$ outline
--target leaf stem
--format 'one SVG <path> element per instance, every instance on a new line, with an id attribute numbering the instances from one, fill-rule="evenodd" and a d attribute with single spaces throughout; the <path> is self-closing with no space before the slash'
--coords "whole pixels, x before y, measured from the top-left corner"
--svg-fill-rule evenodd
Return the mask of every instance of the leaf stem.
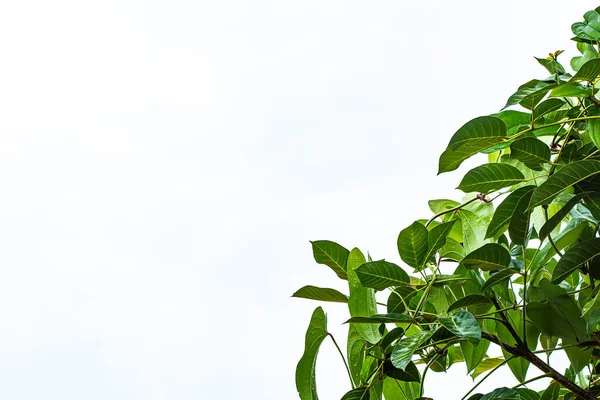
<path id="1" fill-rule="evenodd" d="M 512 387 L 512 389 L 515 389 L 521 386 L 524 386 L 530 383 L 540 379 L 551 377 L 551 374 L 549 373 L 545 373 L 545 374 L 529 379 Z"/>
<path id="2" fill-rule="evenodd" d="M 469 394 L 470 394 L 483 382 L 497 370 L 508 362 L 516 357 L 517 356 L 513 356 L 507 359 L 506 359 L 501 363 L 495 367 L 489 372 L 478 382 L 460 399 L 462 400 L 466 399 Z"/>
<path id="3" fill-rule="evenodd" d="M 352 389 L 355 389 L 355 386 L 350 370 L 346 360 L 341 350 L 334 337 L 331 333 L 328 332 L 327 335 L 331 338 L 341 357 L 343 361 L 345 366 L 351 383 Z"/>

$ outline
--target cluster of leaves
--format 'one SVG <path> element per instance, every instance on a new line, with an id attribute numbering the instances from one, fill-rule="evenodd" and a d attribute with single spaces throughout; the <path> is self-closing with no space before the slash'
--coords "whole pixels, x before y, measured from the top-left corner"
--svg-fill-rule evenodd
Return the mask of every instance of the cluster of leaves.
<path id="1" fill-rule="evenodd" d="M 383 260 L 366 259 L 358 248 L 349 250 L 332 241 L 312 241 L 314 260 L 331 268 L 348 286 L 348 296 L 334 289 L 304 286 L 293 296 L 322 301 L 347 303 L 350 314 L 346 356 L 351 388 L 342 399 L 423 399 L 426 373 L 445 371 L 455 364 L 463 364 L 473 378 L 485 373 L 484 379 L 506 364 L 520 384 L 512 388 L 502 387 L 486 394 L 474 393 L 477 385 L 462 399 L 587 399 L 596 399 L 600 391 L 600 242 L 600 102 L 596 93 L 600 86 L 600 8 L 586 13 L 583 21 L 571 26 L 581 55 L 569 63 L 574 72 L 570 74 L 558 60 L 560 51 L 538 60 L 550 76 L 525 82 L 508 100 L 502 112 L 470 120 L 455 133 L 439 160 L 439 174 L 455 170 L 468 158 L 479 153 L 487 154 L 488 162 L 467 172 L 458 186 L 466 195 L 462 202 L 444 199 L 429 201 L 432 218 L 417 221 L 400 232 L 397 243 L 402 266 Z M 313 313 L 306 336 L 305 351 L 297 367 L 296 384 L 301 399 L 317 399 L 315 364 L 320 344 L 329 336 L 324 312 L 320 306 Z M 567 370 L 559 372 L 551 366 L 549 355 L 554 352 L 565 352 L 571 364 Z M 530 381 L 547 377 L 549 386 L 539 393 L 525 387 Z M 543 373 L 527 381 L 526 374 L 531 363 Z M 499 346 L 502 356 L 488 357 L 490 346 Z"/>

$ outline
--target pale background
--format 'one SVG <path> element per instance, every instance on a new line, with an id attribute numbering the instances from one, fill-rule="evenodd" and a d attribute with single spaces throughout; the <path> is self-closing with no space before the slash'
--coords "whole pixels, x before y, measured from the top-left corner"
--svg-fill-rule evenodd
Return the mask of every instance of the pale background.
<path id="1" fill-rule="evenodd" d="M 453 190 L 468 167 L 436 178 L 437 159 L 454 131 L 470 118 L 498 111 L 519 84 L 548 75 L 532 58 L 559 49 L 569 50 L 564 64 L 575 54 L 569 25 L 598 4 L 592 1 L 420 1 L 213 1 L 6 1 L 0 10 L 0 399 L 295 399 L 294 369 L 303 349 L 305 328 L 316 303 L 288 297 L 303 284 L 343 287 L 330 270 L 313 262 L 309 240 L 330 239 L 398 263 L 395 241 L 399 231 L 417 219 L 429 216 L 426 199 L 460 196 Z M 348 388 L 347 376 L 331 342 L 327 341 L 317 365 L 322 399 L 339 399 Z M 451 374 L 429 374 L 426 394 L 439 399 L 459 399 L 472 383 L 460 365 Z M 345 306 L 325 303 L 331 329 L 343 342 Z M 515 384 L 507 373 L 490 382 L 487 387 Z"/>

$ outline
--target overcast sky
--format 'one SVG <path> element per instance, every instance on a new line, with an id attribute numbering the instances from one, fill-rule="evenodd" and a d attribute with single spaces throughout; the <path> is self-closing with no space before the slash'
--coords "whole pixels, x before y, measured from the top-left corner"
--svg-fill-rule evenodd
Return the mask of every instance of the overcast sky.
<path id="1" fill-rule="evenodd" d="M 416 219 L 429 217 L 428 198 L 461 198 L 454 188 L 468 167 L 467 162 L 457 173 L 436 177 L 437 159 L 455 130 L 472 117 L 497 112 L 520 83 L 547 75 L 532 57 L 565 48 L 564 64 L 575 54 L 569 25 L 598 4 L 591 1 L 455 1 L 353 1 L 349 0 L 255 1 L 176 0 L 36 1 L 3 1 L 0 14 L 0 375 L 0 398 L 15 400 L 136 399 L 295 399 L 294 368 L 303 350 L 305 329 L 316 303 L 288 297 L 303 284 L 344 288 L 331 271 L 314 263 L 308 240 L 329 239 L 399 263 L 395 242 L 398 232 Z M 336 399 L 349 389 L 343 366 L 330 342 L 325 343 L 318 365 L 318 381 L 323 399 Z M 429 374 L 426 393 L 438 400 L 459 398 L 472 384 L 460 365 L 450 374 Z M 344 305 L 325 304 L 331 330 L 343 342 L 347 314 Z M 513 383 L 497 378 L 489 387 Z"/>

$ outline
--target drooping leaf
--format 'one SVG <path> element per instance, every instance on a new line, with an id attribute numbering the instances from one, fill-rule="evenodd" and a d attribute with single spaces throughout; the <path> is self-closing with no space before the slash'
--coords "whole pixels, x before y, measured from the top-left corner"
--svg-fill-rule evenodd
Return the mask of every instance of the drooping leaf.
<path id="1" fill-rule="evenodd" d="M 373 289 L 362 285 L 355 270 L 366 262 L 365 258 L 358 248 L 354 248 L 349 254 L 347 262 L 347 270 L 350 295 L 348 306 L 351 317 L 367 317 L 378 313 L 375 295 Z M 365 340 L 371 343 L 376 343 L 380 340 L 381 336 L 378 329 L 378 324 L 362 324 L 355 327 Z"/>
<path id="2" fill-rule="evenodd" d="M 362 388 L 358 388 L 351 390 L 345 394 L 344 395 L 341 399 L 342 400 L 368 400 L 370 399 L 369 392 L 369 388 L 367 387 L 360 387 Z"/>
<path id="3" fill-rule="evenodd" d="M 508 229 L 509 235 L 513 243 L 525 246 L 528 236 L 529 229 L 530 211 L 528 208 L 531 197 L 534 192 L 530 191 L 523 196 L 519 201 L 510 220 Z"/>
<path id="4" fill-rule="evenodd" d="M 358 325 L 350 325 L 348 333 L 347 347 L 348 363 L 352 378 L 356 385 L 360 385 L 360 374 L 365 355 L 365 347 L 366 341 L 357 329 Z"/>
<path id="5" fill-rule="evenodd" d="M 346 323 L 362 324 L 367 323 L 389 323 L 410 322 L 414 322 L 414 319 L 405 314 L 376 314 L 371 316 L 365 317 L 359 316 L 350 318 Z"/>
<path id="6" fill-rule="evenodd" d="M 399 381 L 408 382 L 420 382 L 421 375 L 413 361 L 409 362 L 404 370 L 395 367 L 392 363 L 390 359 L 386 359 L 383 366 L 383 371 L 384 375 L 388 376 L 395 379 Z"/>
<path id="7" fill-rule="evenodd" d="M 540 399 L 541 400 L 558 400 L 560 391 L 560 385 L 558 382 L 554 381 L 549 385 L 549 387 L 545 389 Z"/>
<path id="8" fill-rule="evenodd" d="M 466 341 L 460 342 L 460 347 L 467 369 L 467 373 L 470 374 L 473 379 L 479 374 L 485 371 L 486 364 L 481 365 L 483 361 L 486 357 L 486 353 L 491 342 L 484 340 L 479 342 L 479 344 L 475 346 L 470 342 Z M 495 329 L 495 322 L 491 320 L 482 320 L 482 329 L 492 333 Z"/>
<path id="9" fill-rule="evenodd" d="M 493 358 L 487 358 L 478 363 L 471 374 L 472 380 L 483 373 L 495 368 L 504 362 L 505 359 L 502 357 L 495 357 Z M 489 342 L 483 341 L 476 347 L 483 346 L 486 342 L 489 348 Z M 466 342 L 461 343 L 461 347 L 464 344 L 469 344 L 471 343 Z"/>
<path id="10" fill-rule="evenodd" d="M 507 362 L 507 363 L 512 373 L 517 379 L 521 383 L 525 381 L 530 362 L 522 358 L 514 358 Z M 506 312 L 509 320 L 520 337 L 524 337 L 523 326 L 523 315 L 522 310 L 518 309 L 519 310 L 510 310 Z M 526 333 L 527 339 L 527 345 L 530 350 L 536 350 L 538 339 L 540 332 L 533 324 L 527 321 Z M 504 325 L 499 322 L 496 326 L 496 332 L 502 342 L 513 346 L 517 345 L 512 335 Z M 503 350 L 504 357 L 508 358 L 512 356 L 511 354 Z"/>
<path id="11" fill-rule="evenodd" d="M 434 331 L 421 331 L 413 335 L 400 340 L 392 352 L 391 359 L 393 365 L 397 368 L 404 370 L 410 362 L 413 355 L 416 349 L 433 335 Z"/>
<path id="12" fill-rule="evenodd" d="M 489 277 L 488 279 L 484 284 L 482 288 L 482 292 L 483 292 L 498 284 L 503 282 L 508 279 L 515 274 L 520 272 L 519 271 L 511 268 L 507 268 L 497 272 Z"/>
<path id="13" fill-rule="evenodd" d="M 596 148 L 596 149 L 600 148 L 600 107 L 593 107 L 588 110 L 587 116 L 593 116 L 598 118 L 587 119 L 587 132 L 589 136 Z"/>
<path id="14" fill-rule="evenodd" d="M 418 268 L 422 266 L 428 249 L 428 232 L 424 225 L 418 222 L 414 222 L 413 224 L 401 231 L 398 237 L 397 245 L 400 256 L 404 262 L 414 268 Z"/>
<path id="15" fill-rule="evenodd" d="M 391 350 L 390 346 L 394 343 L 393 342 L 402 337 L 404 333 L 404 329 L 399 327 L 396 327 L 387 333 L 383 338 L 380 344 L 380 346 L 383 351 L 386 355 L 390 354 Z"/>
<path id="16" fill-rule="evenodd" d="M 532 185 L 519 188 L 507 196 L 507 197 L 497 208 L 487 230 L 485 237 L 487 238 L 496 236 L 509 222 L 520 200 L 531 192 L 537 188 Z"/>
<path id="17" fill-rule="evenodd" d="M 385 397 L 385 400 L 409 400 L 418 399 L 420 392 L 420 383 L 414 382 L 404 382 L 395 380 L 391 378 L 386 377 L 383 382 L 383 393 Z"/>
<path id="18" fill-rule="evenodd" d="M 493 303 L 487 297 L 477 294 L 472 294 L 464 297 L 456 301 L 448 308 L 448 312 L 450 312 L 460 308 L 467 307 L 475 305 L 490 305 Z"/>
<path id="19" fill-rule="evenodd" d="M 471 269 L 478 268 L 483 270 L 490 271 L 507 268 L 510 264 L 511 260 L 511 255 L 502 245 L 495 243 L 488 243 L 468 254 L 461 262 L 462 264 Z"/>
<path id="20" fill-rule="evenodd" d="M 462 310 L 455 313 L 449 318 L 438 318 L 438 320 L 444 327 L 457 336 L 465 339 L 476 345 L 478 344 L 481 338 L 481 328 L 472 314 L 467 311 Z"/>
<path id="21" fill-rule="evenodd" d="M 334 302 L 347 303 L 349 297 L 334 289 L 328 288 L 322 288 L 308 285 L 301 288 L 292 295 L 292 297 L 302 298 L 323 301 L 330 302 Z"/>
<path id="22" fill-rule="evenodd" d="M 600 74 L 600 59 L 592 59 L 583 64 L 574 76 L 570 80 L 570 82 L 578 82 L 585 81 L 593 83 L 597 79 Z"/>
<path id="23" fill-rule="evenodd" d="M 346 266 L 347 258 L 349 254 L 348 250 L 334 242 L 325 240 L 311 242 L 313 251 L 314 258 L 317 263 L 327 265 L 342 279 L 347 279 Z"/>
<path id="24" fill-rule="evenodd" d="M 327 335 L 326 317 L 321 307 L 317 307 L 313 313 L 306 335 L 305 342 L 305 349 L 303 355 L 298 363 L 296 371 L 296 386 L 301 400 L 318 400 L 317 389 L 316 391 L 315 369 L 317 356 L 320 346 Z"/>
<path id="25" fill-rule="evenodd" d="M 526 307 L 527 316 L 540 331 L 546 335 L 559 337 L 565 340 L 583 340 L 586 335 L 586 329 L 585 322 L 581 317 L 581 312 L 579 308 L 572 297 L 567 294 L 566 290 L 544 279 L 540 283 L 538 287 L 533 287 L 528 290 L 531 298 Z"/>
<path id="26" fill-rule="evenodd" d="M 524 179 L 524 175 L 515 167 L 501 163 L 495 163 L 493 164 L 485 164 L 474 168 L 468 172 L 463 178 L 458 188 L 466 193 L 475 192 L 486 194 L 499 189 L 517 184 Z"/>
<path id="27" fill-rule="evenodd" d="M 503 142 L 506 137 L 506 126 L 501 119 L 493 117 L 483 116 L 474 119 L 468 122 L 459 129 L 452 137 L 446 151 L 440 156 L 438 174 L 454 170 L 458 168 L 464 160 L 486 149 Z"/>
<path id="28" fill-rule="evenodd" d="M 515 141 L 510 146 L 511 152 L 510 156 L 524 163 L 529 168 L 536 170 L 542 170 L 542 165 L 545 163 L 549 163 L 551 154 L 549 146 L 537 138 L 531 137 L 526 137 Z"/>
<path id="29" fill-rule="evenodd" d="M 410 279 L 407 273 L 402 268 L 395 264 L 384 261 L 374 261 L 365 263 L 355 270 L 363 286 L 377 290 L 382 290 L 391 287 L 409 283 Z"/>
<path id="30" fill-rule="evenodd" d="M 600 238 L 595 238 L 577 244 L 564 253 L 554 269 L 552 276 L 552 283 L 559 283 L 561 282 L 578 268 L 590 261 L 600 254 Z"/>
<path id="31" fill-rule="evenodd" d="M 567 188 L 589 177 L 600 173 L 600 161 L 586 160 L 574 162 L 563 167 L 551 176 L 535 190 L 531 198 L 530 207 L 531 208 L 544 204 L 548 204 L 560 193 Z"/>

